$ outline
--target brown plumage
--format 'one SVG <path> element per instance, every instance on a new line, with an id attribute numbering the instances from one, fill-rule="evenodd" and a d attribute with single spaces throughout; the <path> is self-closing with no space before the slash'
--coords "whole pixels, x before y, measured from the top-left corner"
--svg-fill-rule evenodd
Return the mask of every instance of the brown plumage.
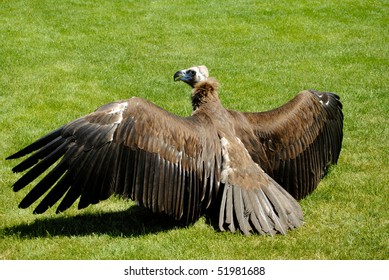
<path id="1" fill-rule="evenodd" d="M 253 113 L 242 113 L 234 111 L 229 111 L 235 120 L 237 135 L 244 143 L 254 161 L 260 166 L 296 199 L 302 199 L 314 190 L 330 165 L 337 162 L 341 148 L 343 135 L 342 131 L 343 123 L 342 105 L 338 96 L 332 93 L 307 90 L 302 92 L 283 106 L 267 112 Z"/>
<path id="2" fill-rule="evenodd" d="M 284 106 L 272 111 L 260 113 L 243 113 L 225 109 L 219 100 L 217 81 L 208 77 L 208 70 L 204 65 L 176 72 L 174 79 L 184 81 L 193 87 L 192 96 L 193 114 L 187 117 L 176 116 L 141 98 L 133 98 L 104 105 L 92 113 L 67 124 L 40 139 L 8 158 L 15 158 L 34 153 L 12 169 L 16 172 L 28 170 L 13 186 L 16 192 L 28 185 L 51 166 L 54 166 L 43 179 L 37 183 L 21 202 L 19 207 L 26 208 L 42 196 L 45 196 L 35 209 L 34 213 L 43 213 L 59 201 L 57 212 L 64 211 L 79 198 L 78 207 L 82 208 L 108 198 L 113 194 L 131 199 L 155 212 L 164 213 L 188 224 L 193 223 L 208 210 L 217 217 L 220 230 L 241 231 L 246 234 L 257 232 L 263 234 L 284 233 L 302 224 L 302 214 L 300 206 L 294 198 L 302 198 L 315 188 L 329 164 L 337 162 L 342 140 L 342 113 L 340 100 L 335 94 L 304 91 Z"/>

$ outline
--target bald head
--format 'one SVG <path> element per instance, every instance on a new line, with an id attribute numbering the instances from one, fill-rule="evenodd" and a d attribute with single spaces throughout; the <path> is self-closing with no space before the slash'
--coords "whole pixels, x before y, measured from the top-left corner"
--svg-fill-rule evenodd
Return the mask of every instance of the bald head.
<path id="1" fill-rule="evenodd" d="M 197 66 L 182 70 L 178 71 L 174 74 L 174 80 L 177 81 L 182 81 L 186 83 L 192 87 L 193 88 L 198 82 L 206 80 L 209 77 L 209 73 L 207 67 L 203 65 L 199 66 Z"/>

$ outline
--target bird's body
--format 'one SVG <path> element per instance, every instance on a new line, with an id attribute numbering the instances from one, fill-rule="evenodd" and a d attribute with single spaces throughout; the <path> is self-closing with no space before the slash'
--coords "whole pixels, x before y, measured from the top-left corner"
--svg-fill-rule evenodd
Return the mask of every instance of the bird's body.
<path id="1" fill-rule="evenodd" d="M 131 199 L 155 212 L 164 213 L 188 224 L 193 223 L 207 211 L 215 211 L 220 229 L 234 231 L 239 229 L 246 234 L 253 232 L 272 234 L 277 232 L 284 233 L 302 224 L 302 211 L 296 200 L 308 194 L 315 188 L 328 165 L 337 161 L 342 141 L 342 119 L 341 105 L 336 95 L 309 91 L 303 92 L 290 102 L 276 110 L 262 113 L 244 113 L 225 109 L 218 98 L 218 81 L 208 77 L 208 70 L 201 67 L 175 73 L 175 79 L 182 79 L 192 86 L 192 116 L 180 117 L 170 113 L 142 98 L 133 98 L 104 105 L 92 113 L 76 120 L 56 130 L 8 158 L 16 158 L 35 152 L 12 170 L 18 172 L 30 169 L 13 185 L 16 191 L 29 184 L 52 165 L 53 169 L 39 182 L 21 202 L 20 207 L 28 207 L 43 195 L 45 196 L 35 209 L 35 213 L 43 213 L 60 200 L 57 211 L 64 211 L 79 199 L 78 207 L 82 208 L 108 198 L 114 194 Z M 185 76 L 190 71 L 191 76 Z"/>

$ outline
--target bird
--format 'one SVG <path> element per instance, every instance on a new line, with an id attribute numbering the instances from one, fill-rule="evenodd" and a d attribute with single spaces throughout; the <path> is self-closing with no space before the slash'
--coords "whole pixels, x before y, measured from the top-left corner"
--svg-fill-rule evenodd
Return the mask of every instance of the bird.
<path id="1" fill-rule="evenodd" d="M 201 65 L 178 71 L 173 75 L 174 81 L 183 81 L 191 87 L 192 114 L 185 117 L 176 115 L 143 98 L 135 97 L 106 104 L 93 111 L 54 130 L 7 158 L 9 160 L 23 157 L 22 161 L 12 168 L 12 172 L 25 172 L 13 185 L 14 192 L 23 189 L 45 172 L 44 177 L 36 183 L 19 204 L 19 208 L 28 208 L 42 197 L 33 213 L 40 214 L 57 205 L 56 213 L 65 211 L 77 201 L 79 210 L 115 195 L 131 200 L 155 213 L 163 213 L 186 225 L 194 224 L 202 215 L 211 215 L 219 231 L 242 232 L 245 236 L 252 233 L 271 235 L 284 234 L 303 225 L 303 214 L 299 201 L 314 190 L 330 165 L 336 164 L 341 150 L 343 121 L 342 104 L 338 95 L 333 93 L 305 90 L 281 107 L 266 112 L 240 112 L 224 108 L 219 97 L 219 82 L 209 75 L 208 67 Z"/>

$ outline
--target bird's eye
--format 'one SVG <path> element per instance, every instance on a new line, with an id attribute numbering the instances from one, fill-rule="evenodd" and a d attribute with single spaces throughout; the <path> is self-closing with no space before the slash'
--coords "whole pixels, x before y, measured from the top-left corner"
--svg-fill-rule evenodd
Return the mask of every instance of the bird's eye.
<path id="1" fill-rule="evenodd" d="M 189 74 L 192 76 L 193 76 L 197 73 L 193 70 L 189 70 L 188 73 Z"/>

